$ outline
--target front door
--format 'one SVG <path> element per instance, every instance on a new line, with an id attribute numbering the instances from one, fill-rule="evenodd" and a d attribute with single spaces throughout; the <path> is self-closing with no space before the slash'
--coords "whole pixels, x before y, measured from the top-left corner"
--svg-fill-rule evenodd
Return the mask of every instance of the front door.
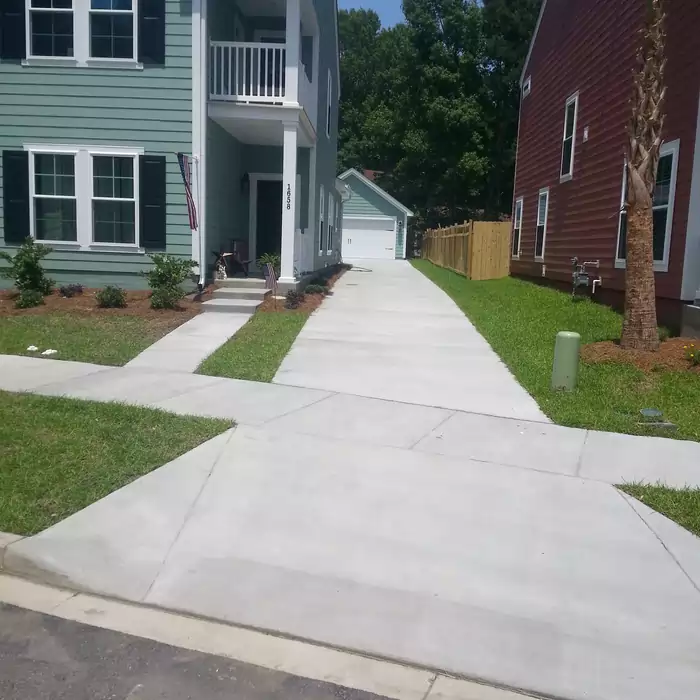
<path id="1" fill-rule="evenodd" d="M 281 249 L 282 203 L 282 180 L 271 181 L 267 180 L 261 180 L 257 182 L 256 231 L 256 254 L 258 258 L 265 253 L 280 255 Z"/>

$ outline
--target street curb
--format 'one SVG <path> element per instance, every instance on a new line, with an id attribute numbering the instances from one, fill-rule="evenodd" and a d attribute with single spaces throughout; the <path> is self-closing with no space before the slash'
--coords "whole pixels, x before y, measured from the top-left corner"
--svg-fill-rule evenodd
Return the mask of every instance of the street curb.
<path id="1" fill-rule="evenodd" d="M 23 539 L 23 536 L 17 535 L 11 533 L 7 533 L 0 531 L 0 570 L 4 570 L 4 562 L 5 552 L 7 547 Z"/>

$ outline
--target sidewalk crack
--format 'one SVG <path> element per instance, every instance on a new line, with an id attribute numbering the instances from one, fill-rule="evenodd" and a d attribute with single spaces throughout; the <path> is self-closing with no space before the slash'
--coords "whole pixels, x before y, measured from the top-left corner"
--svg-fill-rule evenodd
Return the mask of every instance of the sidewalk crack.
<path id="1" fill-rule="evenodd" d="M 634 497 L 628 497 L 616 487 L 613 487 L 620 497 L 642 522 L 660 544 L 688 580 L 695 590 L 700 594 L 700 587 L 686 570 L 675 555 L 671 551 L 663 540 L 640 513 L 636 510 L 629 499 Z"/>
<path id="2" fill-rule="evenodd" d="M 200 499 L 202 494 L 208 483 L 215 469 L 218 465 L 222 456 L 236 432 L 238 428 L 234 425 L 230 430 L 230 434 L 214 460 L 201 486 L 189 507 L 186 513 L 182 523 L 169 546 L 159 566 L 156 574 L 150 584 L 147 590 L 140 600 L 141 602 L 145 602 L 162 572 L 172 551 L 179 539 Z"/>
<path id="3" fill-rule="evenodd" d="M 422 700 L 427 700 L 427 699 L 432 691 L 438 677 L 438 673 L 435 673 L 430 680 L 429 683 L 427 690 L 425 694 L 422 698 Z"/>

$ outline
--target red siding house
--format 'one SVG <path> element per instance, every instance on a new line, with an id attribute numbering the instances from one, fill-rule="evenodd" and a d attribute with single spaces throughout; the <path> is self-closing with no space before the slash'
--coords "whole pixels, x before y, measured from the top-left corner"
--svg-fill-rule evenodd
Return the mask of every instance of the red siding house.
<path id="1" fill-rule="evenodd" d="M 638 35 L 645 18 L 647 0 L 545 0 L 522 75 L 520 119 L 513 210 L 512 275 L 544 279 L 571 287 L 572 259 L 600 262 L 601 287 L 596 288 L 595 297 L 620 308 L 623 303 L 625 268 L 625 215 L 620 211 L 624 193 L 626 132 Z M 697 31 L 700 26 L 700 0 L 667 0 L 667 117 L 654 202 L 654 244 L 658 311 L 661 322 L 679 326 L 681 315 L 700 295 L 700 56 Z"/>

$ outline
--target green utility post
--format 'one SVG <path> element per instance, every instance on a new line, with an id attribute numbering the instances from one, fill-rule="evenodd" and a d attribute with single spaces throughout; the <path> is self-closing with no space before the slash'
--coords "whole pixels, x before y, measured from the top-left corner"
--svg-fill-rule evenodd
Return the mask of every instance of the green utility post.
<path id="1" fill-rule="evenodd" d="M 552 389 L 556 390 L 573 391 L 576 387 L 579 364 L 580 343 L 581 339 L 579 333 L 563 331 L 557 334 L 555 347 L 553 368 L 552 375 Z"/>

